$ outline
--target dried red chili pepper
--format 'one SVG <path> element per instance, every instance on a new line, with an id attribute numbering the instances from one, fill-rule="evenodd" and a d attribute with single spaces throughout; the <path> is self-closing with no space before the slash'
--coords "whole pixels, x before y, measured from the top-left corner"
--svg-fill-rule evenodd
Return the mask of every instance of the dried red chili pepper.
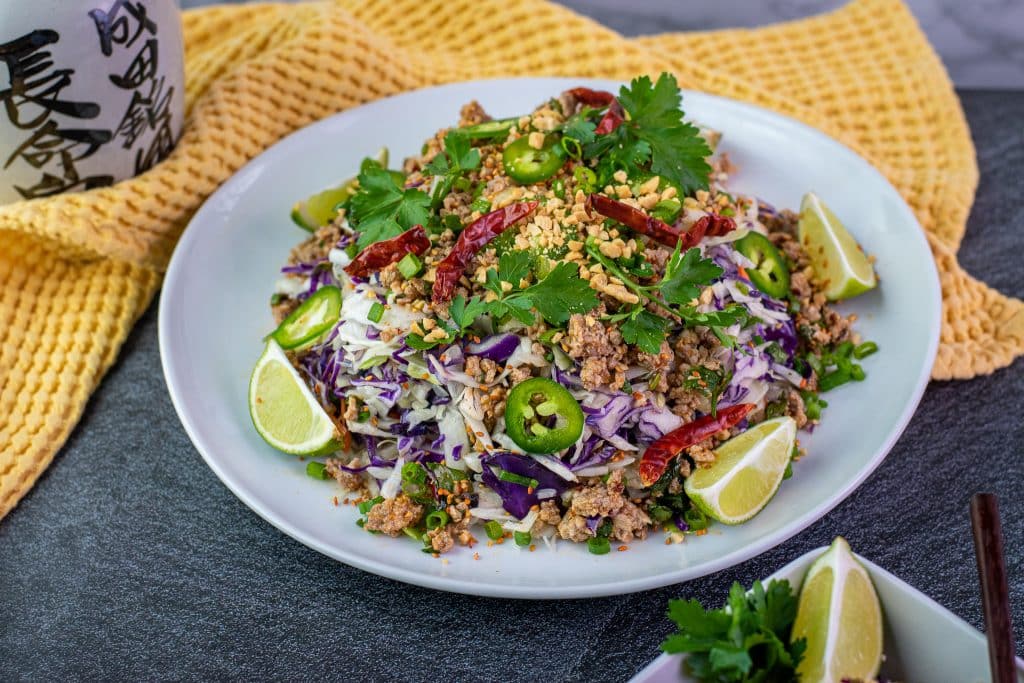
<path id="1" fill-rule="evenodd" d="M 602 90 L 595 90 L 584 87 L 579 87 L 568 90 L 568 93 L 576 99 L 586 105 L 593 107 L 606 107 L 616 100 L 615 95 L 610 92 Z"/>
<path id="2" fill-rule="evenodd" d="M 595 130 L 595 134 L 607 134 L 612 132 L 624 122 L 624 111 L 616 96 L 609 92 L 582 87 L 578 87 L 568 91 L 574 98 L 586 105 L 599 108 L 608 108 Z"/>
<path id="3" fill-rule="evenodd" d="M 432 293 L 432 303 L 442 303 L 450 300 L 458 281 L 462 275 L 466 266 L 477 252 L 495 237 L 519 220 L 527 216 L 537 208 L 538 201 L 515 203 L 503 208 L 487 213 L 464 228 L 450 252 L 437 267 Z"/>
<path id="4" fill-rule="evenodd" d="M 595 129 L 595 133 L 599 135 L 608 134 L 612 132 L 620 126 L 624 121 L 624 111 L 619 103 L 616 99 L 609 107 Z"/>
<path id="5" fill-rule="evenodd" d="M 708 218 L 710 223 L 706 233 L 709 236 L 723 236 L 736 229 L 736 223 L 732 218 L 715 214 L 710 214 L 704 217 Z"/>
<path id="6" fill-rule="evenodd" d="M 684 425 L 666 434 L 648 446 L 641 458 L 639 466 L 639 475 L 644 486 L 651 486 L 664 474 L 670 462 L 681 454 L 683 450 L 701 442 L 722 430 L 729 429 L 739 423 L 756 405 L 748 403 L 719 409 L 716 416 L 707 415 Z"/>
<path id="7" fill-rule="evenodd" d="M 681 249 L 687 249 L 697 245 L 704 236 L 723 236 L 737 227 L 732 218 L 711 214 L 705 215 L 699 219 L 685 232 L 656 218 L 649 216 L 641 210 L 599 194 L 593 194 L 588 197 L 588 202 L 599 214 L 622 223 L 636 232 L 646 235 L 667 246 L 674 247 L 681 241 Z"/>
<path id="8" fill-rule="evenodd" d="M 344 269 L 349 275 L 357 277 L 364 277 L 402 259 L 407 253 L 414 253 L 420 255 L 430 247 L 430 241 L 422 225 L 416 225 L 396 237 L 369 245 L 349 264 Z"/>
<path id="9" fill-rule="evenodd" d="M 674 247 L 679 240 L 685 236 L 681 231 L 659 219 L 649 216 L 639 209 L 598 194 L 591 194 L 588 198 L 588 202 L 599 214 L 617 221 L 637 232 L 650 237 L 667 246 Z"/>

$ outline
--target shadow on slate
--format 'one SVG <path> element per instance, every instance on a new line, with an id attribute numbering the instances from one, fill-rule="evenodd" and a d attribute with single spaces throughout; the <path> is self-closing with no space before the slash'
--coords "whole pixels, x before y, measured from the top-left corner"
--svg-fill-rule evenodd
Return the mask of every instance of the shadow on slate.
<path id="1" fill-rule="evenodd" d="M 684 596 L 720 604 L 733 580 L 746 585 L 841 532 L 856 549 L 980 627 L 981 611 L 967 509 L 969 495 L 982 489 L 998 493 L 1002 505 L 1018 652 L 1024 635 L 1024 500 L 1019 494 L 1024 472 L 1024 364 L 969 382 L 932 384 L 905 435 L 876 473 L 836 510 L 795 538 L 760 557 L 716 575 L 681 585 L 629 596 L 561 602 L 503 601 L 454 595 L 399 584 L 335 563 L 285 536 L 253 514 L 220 483 L 192 447 L 171 406 L 160 369 L 155 306 L 147 312 L 62 453 L 34 489 L 0 525 L 0 680 L 85 679 L 167 679 L 538 680 L 624 680 L 655 656 L 669 625 L 663 615 L 668 598 Z M 1024 130 L 1024 93 L 962 93 L 978 148 L 983 179 L 961 256 L 969 271 L 1012 295 L 1024 296 L 1020 261 L 1024 246 Z M 868 419 L 864 416 L 830 415 L 829 419 Z"/>

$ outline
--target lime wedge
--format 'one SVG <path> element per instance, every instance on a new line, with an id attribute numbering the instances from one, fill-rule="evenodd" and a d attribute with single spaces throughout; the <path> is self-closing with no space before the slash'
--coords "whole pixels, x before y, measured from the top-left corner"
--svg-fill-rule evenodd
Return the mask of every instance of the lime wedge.
<path id="1" fill-rule="evenodd" d="M 702 512 L 720 522 L 727 524 L 738 524 L 746 521 L 758 513 L 774 495 L 782 480 L 794 446 L 796 433 L 796 423 L 791 417 L 781 417 L 762 422 L 724 443 L 715 451 L 717 458 L 710 468 L 699 468 L 686 479 L 684 489 L 691 500 Z"/>
<path id="2" fill-rule="evenodd" d="M 292 219 L 299 227 L 312 232 L 331 223 L 337 215 L 336 207 L 350 196 L 354 189 L 354 179 L 349 179 L 340 186 L 322 191 L 294 205 L 290 214 Z"/>
<path id="3" fill-rule="evenodd" d="M 802 199 L 798 229 L 798 236 L 801 244 L 808 253 L 818 282 L 823 285 L 826 297 L 833 301 L 851 298 L 874 288 L 877 284 L 876 273 L 861 248 L 832 211 L 814 193 L 807 193 Z"/>
<path id="4" fill-rule="evenodd" d="M 869 575 L 853 555 L 846 540 L 838 536 L 830 548 L 811 565 L 803 582 L 791 639 L 807 638 L 807 647 L 803 660 L 798 668 L 799 679 L 804 683 L 828 682 L 849 679 L 874 679 L 880 667 L 883 640 L 881 608 Z"/>
<path id="5" fill-rule="evenodd" d="M 249 406 L 250 414 L 257 431 L 266 442 L 278 450 L 297 455 L 318 455 L 336 451 L 339 445 L 335 438 L 336 429 L 334 424 L 288 359 L 284 352 L 274 340 L 269 340 L 252 373 L 249 388 Z"/>

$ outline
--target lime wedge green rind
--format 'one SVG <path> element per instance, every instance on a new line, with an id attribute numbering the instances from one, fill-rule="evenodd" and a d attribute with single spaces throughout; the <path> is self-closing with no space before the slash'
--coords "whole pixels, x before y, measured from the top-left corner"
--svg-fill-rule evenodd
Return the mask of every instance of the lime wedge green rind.
<path id="1" fill-rule="evenodd" d="M 844 538 L 837 537 L 830 548 L 810 566 L 804 579 L 790 640 L 806 639 L 807 645 L 804 658 L 798 669 L 800 680 L 805 683 L 820 683 L 848 679 L 874 680 L 880 667 L 883 645 L 881 607 L 867 571 L 856 559 Z"/>
<path id="2" fill-rule="evenodd" d="M 807 193 L 802 200 L 798 230 L 798 236 L 801 244 L 810 257 L 816 280 L 822 287 L 826 298 L 833 301 L 851 298 L 877 287 L 877 279 L 872 265 L 856 241 L 835 214 L 813 193 Z"/>
<path id="3" fill-rule="evenodd" d="M 284 452 L 299 455 L 323 455 L 339 449 L 335 425 L 290 362 L 284 352 L 275 341 L 270 340 L 257 362 L 250 379 L 248 399 L 250 414 L 257 432 L 269 445 Z"/>
<path id="4" fill-rule="evenodd" d="M 788 416 L 762 422 L 722 444 L 716 451 L 716 459 L 710 468 L 699 468 L 688 477 L 683 488 L 697 508 L 710 517 L 725 524 L 739 524 L 750 519 L 763 509 L 778 490 L 791 456 L 796 436 L 796 422 Z"/>

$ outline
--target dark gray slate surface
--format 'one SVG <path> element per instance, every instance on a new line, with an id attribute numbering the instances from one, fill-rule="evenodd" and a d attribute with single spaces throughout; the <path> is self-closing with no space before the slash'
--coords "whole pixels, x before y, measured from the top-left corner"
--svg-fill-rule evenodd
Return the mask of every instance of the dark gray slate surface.
<path id="1" fill-rule="evenodd" d="M 0 680 L 221 679 L 478 680 L 624 680 L 654 656 L 669 625 L 662 615 L 668 598 L 689 595 L 718 604 L 734 579 L 746 584 L 841 533 L 861 553 L 900 576 L 978 627 L 982 621 L 967 510 L 971 492 L 995 491 L 1002 501 L 1018 652 L 1024 633 L 1024 363 L 970 382 L 932 384 L 906 433 L 880 468 L 851 498 L 802 534 L 761 557 L 714 576 L 681 585 L 630 596 L 561 602 L 517 602 L 458 596 L 399 584 L 338 564 L 288 538 L 250 512 L 213 475 L 190 444 L 172 409 L 160 371 L 155 306 L 144 317 L 62 453 L 33 490 L 0 525 Z M 1020 253 L 1024 252 L 1024 93 L 963 93 L 963 98 L 978 147 L 983 179 L 961 254 L 969 271 L 1013 295 L 1024 296 Z"/>

